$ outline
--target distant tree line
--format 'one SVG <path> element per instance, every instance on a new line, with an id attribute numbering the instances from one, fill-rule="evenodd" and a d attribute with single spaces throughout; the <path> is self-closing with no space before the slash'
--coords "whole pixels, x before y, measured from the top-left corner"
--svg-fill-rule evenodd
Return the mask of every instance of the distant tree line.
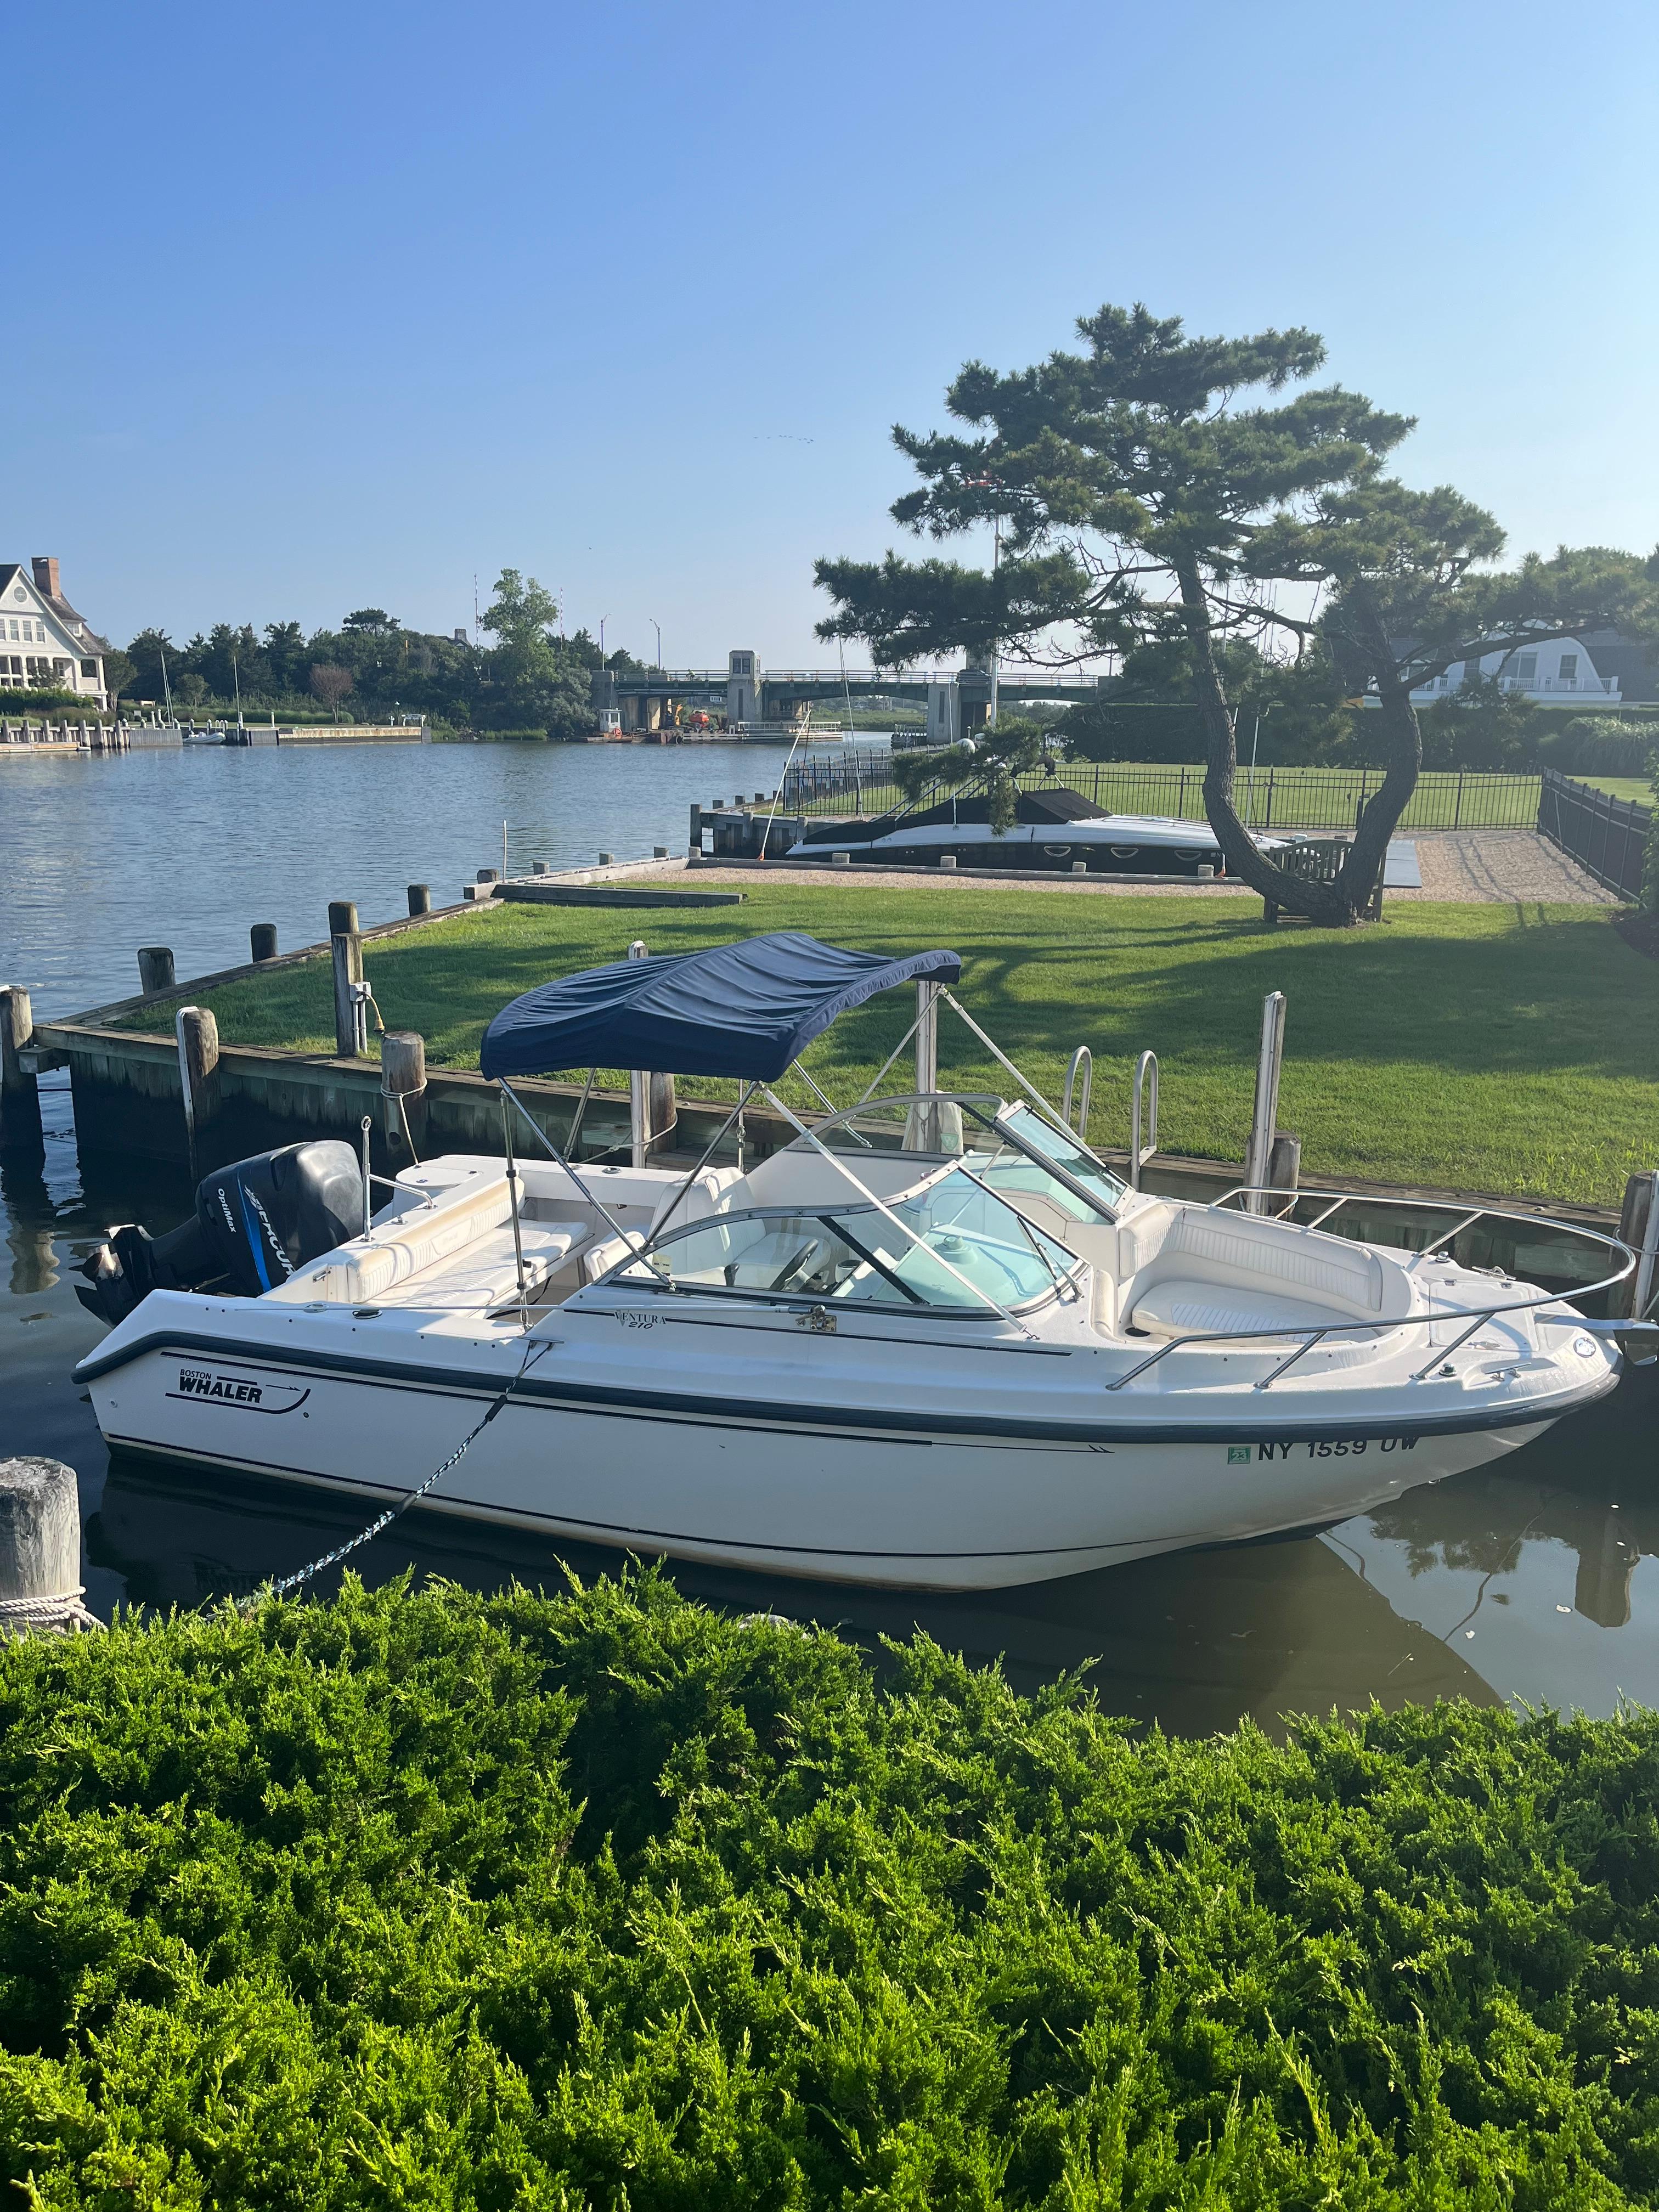
<path id="1" fill-rule="evenodd" d="M 556 601 L 535 579 L 510 568 L 502 569 L 480 626 L 494 644 L 476 645 L 465 638 L 410 630 L 382 607 L 363 607 L 347 614 L 338 627 L 307 633 L 297 621 L 217 625 L 179 644 L 157 627 L 142 629 L 125 650 L 106 657 L 106 678 L 129 700 L 171 701 L 186 712 L 229 710 L 239 696 L 245 711 L 288 713 L 319 709 L 349 720 L 376 720 L 416 714 L 452 727 L 534 732 L 559 741 L 580 735 L 592 726 L 591 681 L 594 671 L 638 672 L 644 665 L 622 649 L 605 654 L 584 629 L 562 637 Z"/>

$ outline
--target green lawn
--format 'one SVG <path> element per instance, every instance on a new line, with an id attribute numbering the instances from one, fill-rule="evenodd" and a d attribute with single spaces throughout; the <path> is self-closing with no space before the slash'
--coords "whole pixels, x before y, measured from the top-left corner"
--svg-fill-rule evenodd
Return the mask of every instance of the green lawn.
<path id="1" fill-rule="evenodd" d="M 895 951 L 949 945 L 963 956 L 965 1004 L 1034 1080 L 1056 1098 L 1072 1048 L 1087 1042 L 1096 1057 L 1091 1134 L 1097 1144 L 1127 1146 L 1131 1071 L 1143 1047 L 1160 1055 L 1164 1150 L 1237 1162 L 1246 1144 L 1262 995 L 1280 988 L 1290 998 L 1280 1124 L 1302 1136 L 1306 1170 L 1319 1175 L 1615 1203 L 1629 1173 L 1659 1163 L 1659 969 L 1621 942 L 1600 908 L 1396 904 L 1382 927 L 1335 933 L 1261 924 L 1255 902 L 973 889 L 860 890 L 772 881 L 757 882 L 742 908 L 641 911 L 512 905 L 367 945 L 367 969 L 387 1025 L 420 1029 L 434 1063 L 475 1066 L 483 1027 L 506 1000 L 551 977 L 621 957 L 635 933 L 663 953 L 775 928 L 799 928 L 833 942 Z M 331 972 L 323 959 L 206 994 L 225 1042 L 332 1050 Z M 892 992 L 845 1017 L 810 1049 L 806 1066 L 838 1103 L 855 1098 L 910 1023 L 910 995 Z M 948 1012 L 941 1022 L 940 1063 L 947 1080 L 969 1087 L 1007 1081 Z M 689 1079 L 688 1095 L 729 1096 L 729 1085 Z M 165 1011 L 142 1019 L 151 1030 L 171 1025 Z"/>
<path id="2" fill-rule="evenodd" d="M 1583 775 L 1573 779 L 1614 797 L 1650 807 L 1654 805 L 1653 786 L 1646 776 L 1629 776 Z"/>
<path id="3" fill-rule="evenodd" d="M 1259 766 L 1254 775 L 1242 764 L 1236 784 L 1236 802 L 1241 817 L 1257 829 L 1340 831 L 1353 829 L 1357 802 L 1375 793 L 1382 781 L 1382 770 Z M 1540 780 L 1538 775 L 1425 771 L 1401 823 L 1401 832 L 1486 826 L 1532 828 L 1536 823 Z M 1204 819 L 1202 764 L 1072 762 L 1060 766 L 1060 779 L 1115 811 L 1157 814 L 1194 820 Z M 807 799 L 807 811 L 827 816 L 860 811 L 860 793 L 854 790 Z M 863 811 L 877 811 L 896 801 L 896 787 L 866 783 L 862 791 Z M 1041 788 L 1046 779 L 1038 774 L 1022 779 L 1025 788 Z M 1646 782 L 1638 779 L 1634 796 L 1646 794 Z"/>

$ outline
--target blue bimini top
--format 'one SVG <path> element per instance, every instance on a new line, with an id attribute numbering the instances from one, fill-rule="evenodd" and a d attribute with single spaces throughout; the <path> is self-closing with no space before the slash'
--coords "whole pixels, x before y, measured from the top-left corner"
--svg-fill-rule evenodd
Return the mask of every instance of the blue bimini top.
<path id="1" fill-rule="evenodd" d="M 924 976 L 946 984 L 959 980 L 962 963 L 952 951 L 930 951 L 896 959 L 827 945 L 801 933 L 778 932 L 704 950 L 618 963 L 580 972 L 534 989 L 510 1003 L 491 1022 L 482 1042 L 481 1070 L 490 1079 L 592 1066 L 759 1080 L 775 1080 L 836 1017 L 884 989 Z"/>

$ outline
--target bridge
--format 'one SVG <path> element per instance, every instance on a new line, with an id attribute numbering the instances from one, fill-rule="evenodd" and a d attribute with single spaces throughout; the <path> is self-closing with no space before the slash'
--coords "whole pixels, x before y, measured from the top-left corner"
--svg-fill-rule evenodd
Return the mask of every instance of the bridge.
<path id="1" fill-rule="evenodd" d="M 988 668 L 880 670 L 763 669 L 754 650 L 732 650 L 726 668 L 597 672 L 592 684 L 595 711 L 617 710 L 624 731 L 654 731 L 671 722 L 680 706 L 718 714 L 732 726 L 798 726 L 817 702 L 879 700 L 921 704 L 926 708 L 929 740 L 949 742 L 985 722 L 989 712 L 992 677 Z M 1003 665 L 995 678 L 1000 705 L 1076 701 L 1096 694 L 1103 679 L 1097 673 Z"/>

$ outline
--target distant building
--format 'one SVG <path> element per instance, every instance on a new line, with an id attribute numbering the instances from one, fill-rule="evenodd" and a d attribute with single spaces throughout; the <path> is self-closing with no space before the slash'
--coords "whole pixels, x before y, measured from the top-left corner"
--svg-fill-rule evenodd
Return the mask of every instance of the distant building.
<path id="1" fill-rule="evenodd" d="M 1523 695 L 1539 705 L 1573 707 L 1588 712 L 1622 704 L 1646 703 L 1659 699 L 1659 672 L 1644 644 L 1623 637 L 1616 629 L 1606 629 L 1505 653 L 1490 653 L 1478 662 L 1455 663 L 1444 673 L 1413 690 L 1413 703 L 1421 705 L 1456 692 L 1475 672 L 1497 680 L 1504 691 Z"/>
<path id="2" fill-rule="evenodd" d="M 33 556 L 27 574 L 21 563 L 0 563 L 0 687 L 8 690 L 53 689 L 81 694 L 90 706 L 107 706 L 103 655 L 111 650 L 107 641 L 95 633 L 62 594 L 56 556 Z"/>

